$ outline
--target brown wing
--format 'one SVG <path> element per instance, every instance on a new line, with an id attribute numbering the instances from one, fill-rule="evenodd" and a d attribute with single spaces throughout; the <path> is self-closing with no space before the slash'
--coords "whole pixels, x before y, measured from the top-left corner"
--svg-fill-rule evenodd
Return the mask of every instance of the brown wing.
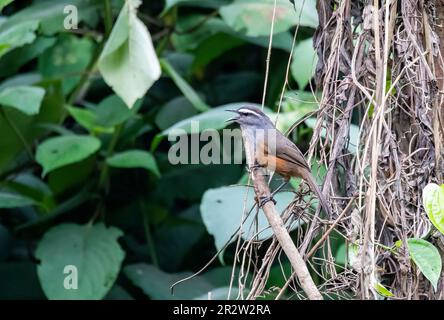
<path id="1" fill-rule="evenodd" d="M 291 141 L 279 132 L 276 138 L 276 149 L 275 156 L 280 159 L 284 160 L 306 169 L 310 172 L 311 171 L 310 167 L 307 163 L 302 153 L 292 141 Z M 265 141 L 265 150 L 269 150 L 268 147 L 267 141 Z M 271 147 L 271 152 L 273 152 Z"/>
<path id="2" fill-rule="evenodd" d="M 290 140 L 286 137 L 280 133 L 277 138 L 278 140 L 276 148 L 276 157 L 280 158 L 293 163 L 297 165 L 307 169 L 309 171 L 311 171 L 310 167 L 305 159 L 303 154 L 295 144 Z"/>

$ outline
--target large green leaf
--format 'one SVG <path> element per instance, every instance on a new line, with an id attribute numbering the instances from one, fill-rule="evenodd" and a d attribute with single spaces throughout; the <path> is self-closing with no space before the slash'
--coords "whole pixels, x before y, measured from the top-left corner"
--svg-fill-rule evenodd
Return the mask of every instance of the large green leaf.
<path id="1" fill-rule="evenodd" d="M 291 71 L 294 78 L 297 82 L 300 90 L 304 90 L 304 89 L 309 82 L 312 77 L 314 73 L 315 67 L 317 63 L 317 56 L 313 46 L 313 38 L 309 38 L 304 40 L 297 44 L 294 50 L 293 58 L 291 66 Z"/>
<path id="2" fill-rule="evenodd" d="M 101 126 L 106 127 L 113 127 L 124 122 L 133 116 L 141 104 L 136 103 L 135 107 L 131 110 L 128 109 L 122 99 L 115 95 L 111 95 L 102 100 L 99 104 L 95 110 L 95 113 L 97 118 L 96 123 Z"/>
<path id="3" fill-rule="evenodd" d="M 10 107 L 15 108 L 28 115 L 33 115 L 38 114 L 40 109 L 43 98 L 45 94 L 45 90 L 41 87 L 29 86 L 17 86 L 4 89 L 0 92 L 0 105 L 6 106 Z"/>
<path id="4" fill-rule="evenodd" d="M 171 100 L 164 105 L 162 107 L 156 114 L 155 123 L 161 130 L 165 130 L 180 121 L 196 115 L 198 112 L 187 99 L 183 96 L 179 96 Z"/>
<path id="5" fill-rule="evenodd" d="M 57 78 L 62 80 L 63 84 L 63 90 L 65 94 L 69 93 L 75 86 L 80 79 L 85 70 L 89 64 L 93 54 L 94 44 L 92 40 L 88 37 L 78 38 L 74 35 L 67 34 L 59 36 L 56 44 L 45 52 L 39 59 L 39 63 L 38 68 L 41 74 L 46 78 Z"/>
<path id="6" fill-rule="evenodd" d="M 75 119 L 75 121 L 86 129 L 94 134 L 99 133 L 112 133 L 114 128 L 108 128 L 97 125 L 97 116 L 95 112 L 86 108 L 82 108 L 67 106 L 68 113 Z"/>
<path id="7" fill-rule="evenodd" d="M 139 0 L 129 0 L 125 2 L 99 60 L 99 69 L 106 83 L 111 86 L 116 93 L 123 99 L 129 108 L 133 107 L 136 100 L 144 96 L 147 91 L 161 75 L 160 65 L 152 43 L 150 35 L 145 25 L 138 19 L 136 10 L 142 1 Z"/>
<path id="8" fill-rule="evenodd" d="M 197 50 L 203 52 L 209 52 L 205 48 L 212 44 L 214 45 L 217 39 L 226 41 L 229 43 L 217 43 L 216 47 L 216 53 L 222 53 L 231 46 L 234 46 L 236 41 L 220 35 L 221 33 L 232 37 L 233 38 L 243 40 L 245 44 L 250 43 L 267 48 L 269 45 L 269 36 L 252 37 L 235 31 L 231 28 L 220 18 L 209 18 L 203 15 L 192 14 L 194 15 L 179 16 L 177 24 L 177 33 L 173 33 L 171 39 L 176 49 L 182 51 Z M 277 48 L 291 52 L 292 35 L 288 32 L 281 32 L 273 36 L 272 48 Z M 201 57 L 201 59 L 208 61 L 208 57 Z M 215 52 L 211 52 L 210 56 L 215 56 Z M 201 26 L 198 28 L 193 28 L 197 25 Z M 203 20 L 205 23 L 201 25 Z"/>
<path id="9" fill-rule="evenodd" d="M 407 243 L 410 256 L 424 276 L 428 279 L 436 290 L 442 267 L 442 262 L 441 257 L 437 248 L 427 241 L 422 239 L 416 238 L 407 239 Z"/>
<path id="10" fill-rule="evenodd" d="M 81 161 L 97 151 L 101 147 L 101 142 L 97 138 L 89 136 L 68 135 L 48 139 L 38 146 L 36 154 L 36 161 L 44 168 L 43 175 L 45 175 L 49 172 L 66 165 Z"/>
<path id="11" fill-rule="evenodd" d="M 260 108 L 260 106 L 256 104 L 246 103 L 238 102 L 240 103 L 233 103 L 213 108 L 208 111 L 199 114 L 183 120 L 176 123 L 156 136 L 152 144 L 151 149 L 154 150 L 158 145 L 165 135 L 173 138 L 179 136 L 186 134 L 195 134 L 207 130 L 218 130 L 228 126 L 227 120 L 234 115 L 226 110 L 236 109 L 246 104 Z M 271 111 L 265 107 L 264 111 L 272 117 Z"/>
<path id="12" fill-rule="evenodd" d="M 423 204 L 426 212 L 430 220 L 437 229 L 444 235 L 444 185 L 439 186 L 433 183 L 430 183 L 424 188 L 423 193 Z"/>
<path id="13" fill-rule="evenodd" d="M 34 41 L 36 37 L 35 32 L 38 26 L 38 21 L 34 20 L 29 21 L 24 21 L 15 25 L 10 28 L 3 31 L 0 30 L 0 57 L 13 49 L 17 48 L 30 43 Z"/>
<path id="14" fill-rule="evenodd" d="M 46 296 L 50 299 L 102 299 L 112 286 L 119 272 L 125 254 L 116 240 L 123 234 L 120 230 L 113 227 L 107 228 L 102 224 L 91 225 L 63 224 L 54 227 L 47 232 L 39 243 L 35 256 L 41 261 L 38 270 L 39 279 Z M 66 288 L 69 274 L 65 269 L 68 265 L 76 268 L 78 278 L 77 289 Z"/>
<path id="15" fill-rule="evenodd" d="M 24 196 L 18 194 L 14 194 L 10 193 L 0 192 L 0 209 L 3 208 L 12 208 L 28 206 L 33 205 L 35 204 L 34 200 Z"/>
<path id="16" fill-rule="evenodd" d="M 266 36 L 270 34 L 270 30 L 273 18 L 273 12 L 275 0 L 265 0 L 261 1 L 249 0 L 236 0 L 231 4 L 227 5 L 220 8 L 220 14 L 227 24 L 237 31 L 243 31 L 250 36 Z M 295 11 L 295 7 L 287 0 L 277 0 L 274 27 L 274 33 L 279 33 L 287 30 L 298 23 L 299 12 Z M 306 0 L 301 16 L 300 25 L 316 28 L 318 24 L 314 0 Z M 301 5 L 299 3 L 296 7 L 300 9 Z"/>
<path id="17" fill-rule="evenodd" d="M 18 71 L 21 66 L 37 57 L 42 54 L 45 50 L 54 45 L 56 41 L 56 37 L 38 37 L 35 41 L 30 44 L 24 46 L 16 49 L 9 52 L 0 59 L 0 76 L 4 76 L 14 74 Z"/>
<path id="18" fill-rule="evenodd" d="M 75 6 L 78 10 L 78 16 L 79 22 L 84 21 L 89 24 L 95 20 L 96 20 L 96 11 L 100 5 L 100 1 L 94 0 L 39 0 L 32 3 L 8 18 L 4 23 L 0 25 L 0 33 L 4 32 L 19 25 L 24 22 L 35 21 L 39 22 L 39 30 L 46 35 L 51 35 L 61 30 L 65 30 L 64 23 L 66 16 L 64 9 L 66 6 L 71 5 Z"/>
<path id="19" fill-rule="evenodd" d="M 1 11 L 5 6 L 9 4 L 13 1 L 15 0 L 0 0 L 0 13 Z"/>
<path id="20" fill-rule="evenodd" d="M 251 37 L 235 31 L 231 28 L 220 18 L 208 18 L 203 15 L 192 14 L 194 15 L 179 16 L 177 23 L 177 33 L 173 33 L 171 40 L 177 50 L 184 51 L 196 50 L 201 46 L 207 46 L 215 42 L 217 40 L 211 38 L 215 37 L 220 39 L 220 34 L 222 33 L 243 41 L 246 43 L 251 43 L 266 48 L 269 46 L 269 36 Z M 291 51 L 292 35 L 288 32 L 281 32 L 273 36 L 272 48 L 277 48 L 288 51 Z M 225 47 L 228 45 L 219 43 L 217 46 Z M 203 20 L 205 23 L 196 29 L 195 26 L 201 24 Z M 228 40 L 225 36 L 224 41 L 234 42 L 232 40 Z M 213 51 L 209 54 L 213 55 Z"/>
<path id="21" fill-rule="evenodd" d="M 179 133 L 184 133 L 188 134 L 201 132 L 205 130 L 212 129 L 218 130 L 223 128 L 227 126 L 227 120 L 234 115 L 226 110 L 230 110 L 239 108 L 247 103 L 235 103 L 229 104 L 222 106 L 213 108 L 208 111 L 191 117 L 178 122 L 161 133 L 162 135 L 166 136 L 170 134 Z M 198 124 L 198 131 L 194 131 L 193 124 Z M 259 107 L 261 106 L 248 103 L 250 105 Z"/>
<path id="22" fill-rule="evenodd" d="M 113 167 L 120 168 L 143 168 L 154 173 L 155 175 L 159 176 L 160 174 L 154 156 L 150 153 L 146 151 L 140 150 L 128 150 L 123 152 L 115 154 L 106 160 L 107 164 Z"/>
<path id="23" fill-rule="evenodd" d="M 47 81 L 38 83 L 41 88 L 45 89 L 46 93 L 41 106 L 40 111 L 37 115 L 30 116 L 14 108 L 4 108 L 3 110 L 10 122 L 13 123 L 15 128 L 12 127 L 4 117 L 0 116 L 0 172 L 2 172 L 12 165 L 17 166 L 18 154 L 24 150 L 24 140 L 30 146 L 34 145 L 34 140 L 40 137 L 47 131 L 41 126 L 44 124 L 50 124 L 59 123 L 64 116 L 64 97 L 62 92 L 61 83 L 58 81 Z M 10 81 L 11 85 L 32 85 L 35 81 L 19 81 L 17 76 L 14 81 Z M 2 87 L 10 87 L 5 85 L 2 82 Z M 20 78 L 26 78 L 21 76 Z"/>
<path id="24" fill-rule="evenodd" d="M 163 300 L 192 299 L 207 294 L 215 288 L 215 286 L 203 276 L 197 276 L 190 280 L 176 286 L 174 290 L 174 295 L 171 294 L 170 287 L 173 283 L 190 275 L 191 275 L 191 272 L 185 272 L 173 274 L 166 273 L 154 266 L 141 263 L 130 265 L 124 268 L 125 275 L 131 280 L 133 284 L 141 288 L 146 295 L 155 300 Z"/>
<path id="25" fill-rule="evenodd" d="M 241 224 L 243 217 L 244 207 L 247 213 L 254 203 L 254 190 L 248 188 L 243 186 L 234 186 L 207 190 L 203 196 L 200 208 L 203 220 L 208 232 L 214 236 L 217 250 L 221 249 L 229 240 Z M 254 213 L 252 213 L 244 223 L 242 229 L 242 238 L 249 240 L 255 235 L 257 230 L 261 232 L 257 235 L 259 239 L 267 239 L 273 235 L 272 231 L 265 217 L 261 211 L 258 216 L 258 227 L 256 231 Z M 294 194 L 290 192 L 281 192 L 274 196 L 277 203 L 276 207 L 278 212 L 282 212 L 294 198 Z M 297 228 L 299 224 L 292 224 L 291 229 Z"/>

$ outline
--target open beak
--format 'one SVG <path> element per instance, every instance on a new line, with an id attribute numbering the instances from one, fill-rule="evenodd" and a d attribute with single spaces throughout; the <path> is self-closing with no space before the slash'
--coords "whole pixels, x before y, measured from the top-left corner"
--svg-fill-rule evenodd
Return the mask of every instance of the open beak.
<path id="1" fill-rule="evenodd" d="M 239 119 L 236 115 L 235 117 L 230 118 L 224 122 L 230 123 L 233 122 L 235 122 Z M 238 116 L 239 114 L 239 112 L 237 110 L 233 109 L 229 110 L 227 110 L 225 111 L 236 113 Z"/>

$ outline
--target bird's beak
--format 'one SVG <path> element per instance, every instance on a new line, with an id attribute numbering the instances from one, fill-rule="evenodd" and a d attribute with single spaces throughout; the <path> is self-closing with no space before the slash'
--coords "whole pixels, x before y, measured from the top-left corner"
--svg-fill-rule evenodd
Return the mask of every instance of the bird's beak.
<path id="1" fill-rule="evenodd" d="M 239 118 L 235 116 L 236 117 L 233 117 L 225 121 L 227 123 L 236 122 Z M 236 113 L 238 116 L 239 114 L 240 113 L 236 110 L 234 109 L 230 109 L 225 111 Z"/>

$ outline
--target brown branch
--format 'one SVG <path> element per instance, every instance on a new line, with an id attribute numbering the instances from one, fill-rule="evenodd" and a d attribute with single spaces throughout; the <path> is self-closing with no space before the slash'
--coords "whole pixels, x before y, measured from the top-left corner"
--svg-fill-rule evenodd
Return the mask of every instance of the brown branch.
<path id="1" fill-rule="evenodd" d="M 279 243 L 289 260 L 299 281 L 302 288 L 307 295 L 308 298 L 312 300 L 322 300 L 323 298 L 313 281 L 306 265 L 290 236 L 280 216 L 276 210 L 275 206 L 272 201 L 267 201 L 262 207 L 264 213 Z M 256 195 L 258 199 L 263 199 L 271 196 L 271 195 L 268 185 L 265 180 L 264 175 L 261 168 L 254 167 L 251 171 L 252 179 L 254 184 Z"/>

